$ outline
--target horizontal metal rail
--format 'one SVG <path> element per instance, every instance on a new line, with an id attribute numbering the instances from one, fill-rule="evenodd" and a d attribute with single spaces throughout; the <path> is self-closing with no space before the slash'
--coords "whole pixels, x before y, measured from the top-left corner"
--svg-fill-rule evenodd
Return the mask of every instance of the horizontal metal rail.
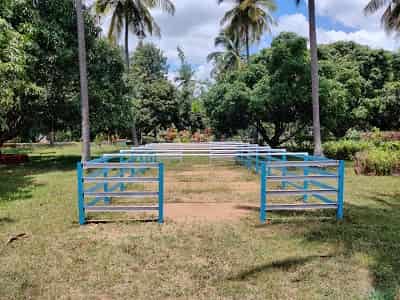
<path id="1" fill-rule="evenodd" d="M 83 177 L 84 182 L 93 183 L 106 183 L 111 182 L 132 183 L 139 183 L 154 182 L 158 182 L 159 179 L 154 177 L 103 177 Z"/>
<path id="2" fill-rule="evenodd" d="M 157 206 L 87 206 L 86 205 L 85 210 L 89 212 L 120 212 L 139 211 L 156 211 L 160 208 Z"/>
<path id="3" fill-rule="evenodd" d="M 88 193 L 84 193 L 85 197 L 108 197 L 127 198 L 138 198 L 151 197 L 158 196 L 158 192 L 86 192 Z"/>
<path id="4" fill-rule="evenodd" d="M 267 180 L 272 182 L 291 181 L 299 181 L 309 179 L 336 179 L 339 177 L 336 175 L 289 175 L 285 176 L 266 176 Z"/>
<path id="5" fill-rule="evenodd" d="M 204 153 L 202 152 L 219 153 L 235 153 L 239 152 L 242 153 L 246 153 L 246 151 L 256 152 L 259 153 L 282 152 L 286 152 L 286 149 L 273 149 L 267 148 L 261 147 L 263 148 L 252 148 L 240 149 L 236 148 L 226 149 L 216 149 L 212 148 L 208 149 L 156 149 L 136 149 L 124 150 L 120 150 L 120 153 L 151 153 L 155 152 L 160 153 L 176 153 L 195 152 Z"/>
<path id="6" fill-rule="evenodd" d="M 267 190 L 267 195 L 303 195 L 322 194 L 335 194 L 337 193 L 337 189 L 309 189 L 305 190 Z"/>
<path id="7" fill-rule="evenodd" d="M 144 169 L 148 168 L 157 169 L 158 167 L 158 163 L 114 163 L 110 162 L 104 163 L 92 163 L 88 162 L 83 164 L 83 168 L 86 169 L 96 169 L 100 168 L 107 169 L 119 169 L 126 168 L 137 169 L 142 168 Z M 115 155 L 111 155 L 108 157 L 112 157 Z"/>
<path id="8" fill-rule="evenodd" d="M 184 156 L 191 157 L 237 157 L 260 156 L 258 157 L 267 156 L 282 156 L 283 154 L 280 152 L 263 153 L 251 152 L 249 153 L 242 153 L 224 154 L 214 153 L 216 154 L 204 153 L 181 153 L 183 154 L 177 153 L 151 153 L 153 154 L 147 153 L 140 154 L 130 153 L 122 153 L 108 154 L 104 154 L 104 156 L 109 157 L 116 157 L 114 158 L 121 157 L 180 157 Z M 288 156 L 294 155 L 298 155 L 298 153 L 285 152 L 284 155 Z M 308 155 L 305 152 L 304 155 Z"/>
<path id="9" fill-rule="evenodd" d="M 266 162 L 266 167 L 269 168 L 276 168 L 297 167 L 336 167 L 339 165 L 339 161 L 331 160 L 333 161 L 296 161 L 276 162 Z"/>
<path id="10" fill-rule="evenodd" d="M 295 211 L 306 210 L 327 209 L 337 209 L 337 204 L 330 203 L 322 204 L 315 204 L 304 203 L 300 204 L 270 204 L 266 207 L 266 211 Z"/>

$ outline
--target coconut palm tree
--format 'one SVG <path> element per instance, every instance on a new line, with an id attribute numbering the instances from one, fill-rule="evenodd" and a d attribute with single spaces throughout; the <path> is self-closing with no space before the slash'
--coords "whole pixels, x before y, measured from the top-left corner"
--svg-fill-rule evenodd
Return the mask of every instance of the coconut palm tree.
<path id="1" fill-rule="evenodd" d="M 126 65 L 129 71 L 129 33 L 131 32 L 137 36 L 141 40 L 146 37 L 146 34 L 160 36 L 160 29 L 150 12 L 150 9 L 155 8 L 160 8 L 164 11 L 170 14 L 174 14 L 175 10 L 173 3 L 169 0 L 97 0 L 96 5 L 96 11 L 100 14 L 111 14 L 111 21 L 108 33 L 108 38 L 112 41 L 116 43 L 121 36 L 122 32 L 124 33 L 124 45 Z"/>
<path id="2" fill-rule="evenodd" d="M 160 8 L 164 11 L 170 14 L 174 14 L 176 8 L 170 0 L 96 0 L 96 11 L 100 14 L 111 14 L 111 21 L 108 34 L 108 38 L 113 42 L 117 43 L 123 31 L 124 33 L 124 40 L 125 60 L 128 73 L 129 71 L 130 58 L 129 55 L 129 31 L 136 35 L 141 42 L 147 34 L 160 36 L 160 29 L 150 12 L 150 9 L 155 8 Z M 135 121 L 133 121 L 132 132 L 133 143 L 138 146 L 138 139 Z"/>
<path id="3" fill-rule="evenodd" d="M 319 156 L 323 155 L 321 140 L 320 118 L 319 97 L 319 85 L 318 66 L 317 43 L 316 27 L 315 6 L 315 0 L 308 0 L 309 27 L 310 52 L 311 54 L 311 69 L 312 91 L 313 122 L 313 128 L 314 150 L 314 155 Z M 295 0 L 298 6 L 302 0 Z"/>
<path id="4" fill-rule="evenodd" d="M 271 31 L 271 26 L 274 22 L 271 12 L 275 11 L 276 7 L 274 0 L 233 0 L 236 4 L 233 8 L 226 12 L 221 21 L 221 25 L 225 27 L 225 31 L 231 40 L 237 40 L 245 45 L 247 62 L 249 61 L 250 55 L 250 44 L 259 41 L 264 33 Z M 218 0 L 218 3 L 226 2 L 228 0 Z"/>
<path id="5" fill-rule="evenodd" d="M 215 67 L 212 72 L 215 75 L 231 70 L 237 69 L 241 66 L 242 62 L 242 58 L 240 54 L 240 44 L 237 39 L 233 40 L 223 31 L 215 38 L 214 47 L 222 47 L 224 50 L 217 51 L 210 53 L 207 57 L 207 62 L 214 62 Z"/>
<path id="6" fill-rule="evenodd" d="M 80 80 L 81 107 L 82 123 L 82 161 L 86 161 L 90 160 L 90 140 L 89 111 L 88 88 L 87 73 L 86 50 L 85 36 L 84 25 L 84 21 L 82 9 L 82 4 L 81 0 L 76 0 L 77 26 L 78 36 L 79 58 Z"/>
<path id="7" fill-rule="evenodd" d="M 380 9 L 385 7 L 385 9 L 381 17 L 381 21 L 384 27 L 387 32 L 400 32 L 400 2 L 397 0 L 371 0 L 364 9 L 364 13 L 368 15 L 374 13 Z"/>

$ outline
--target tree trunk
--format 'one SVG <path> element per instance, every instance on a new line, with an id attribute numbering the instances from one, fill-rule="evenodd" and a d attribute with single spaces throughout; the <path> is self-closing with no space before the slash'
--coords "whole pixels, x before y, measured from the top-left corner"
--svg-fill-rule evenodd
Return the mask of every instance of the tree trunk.
<path id="1" fill-rule="evenodd" d="M 129 46 L 129 23 L 128 16 L 126 13 L 125 18 L 125 43 L 124 47 L 125 53 L 125 57 L 126 69 L 127 73 L 129 73 L 130 67 Z M 136 120 L 134 118 L 132 125 L 131 132 L 132 130 L 132 141 L 134 144 L 134 146 L 138 146 L 139 144 L 137 134 L 136 124 Z"/>
<path id="2" fill-rule="evenodd" d="M 246 54 L 247 64 L 249 64 L 250 56 L 250 52 L 249 37 L 249 30 L 247 26 L 246 31 L 245 41 L 246 45 Z"/>
<path id="3" fill-rule="evenodd" d="M 125 16 L 125 58 L 127 70 L 127 73 L 129 73 L 130 64 L 129 53 L 129 22 L 127 14 Z"/>
<path id="4" fill-rule="evenodd" d="M 312 96 L 313 118 L 313 127 L 314 149 L 314 155 L 318 156 L 322 156 L 323 154 L 321 142 L 320 116 L 319 101 L 319 88 L 318 65 L 317 43 L 316 28 L 315 5 L 315 0 L 309 0 L 308 4 L 309 14 L 309 29 L 310 41 L 311 63 Z"/>
<path id="5" fill-rule="evenodd" d="M 136 121 L 134 120 L 133 119 L 132 130 L 132 140 L 134 144 L 134 146 L 138 146 L 139 144 L 137 133 L 136 125 Z"/>
<path id="6" fill-rule="evenodd" d="M 84 22 L 82 8 L 82 4 L 81 0 L 76 0 L 77 26 L 78 35 L 79 53 L 80 84 L 81 104 L 82 126 L 82 161 L 86 161 L 90 160 L 90 138 L 89 109 L 88 88 L 87 73 L 86 50 L 85 35 L 84 26 Z"/>

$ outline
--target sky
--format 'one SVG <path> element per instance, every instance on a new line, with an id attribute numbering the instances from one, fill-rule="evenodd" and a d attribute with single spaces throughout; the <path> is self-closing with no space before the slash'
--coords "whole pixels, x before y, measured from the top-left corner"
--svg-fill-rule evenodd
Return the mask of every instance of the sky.
<path id="1" fill-rule="evenodd" d="M 153 38 L 149 39 L 162 49 L 167 57 L 170 68 L 170 78 L 174 77 L 179 62 L 177 54 L 177 45 L 183 49 L 188 60 L 196 70 L 196 79 L 205 80 L 209 78 L 212 65 L 206 62 L 206 57 L 210 52 L 215 51 L 214 40 L 220 29 L 220 21 L 224 13 L 231 7 L 230 0 L 226 0 L 226 4 L 217 5 L 217 0 L 172 0 L 176 8 L 175 16 L 171 16 L 158 10 L 152 12 L 161 29 L 161 38 Z M 380 20 L 380 13 L 370 16 L 364 16 L 363 9 L 369 0 L 316 0 L 317 28 L 317 39 L 319 44 L 324 44 L 342 40 L 352 41 L 375 48 L 382 48 L 394 51 L 399 50 L 399 42 L 392 36 L 388 36 L 381 27 Z M 276 23 L 271 33 L 266 33 L 258 44 L 253 45 L 251 51 L 254 53 L 263 48 L 269 47 L 271 40 L 281 32 L 286 31 L 294 32 L 308 38 L 307 2 L 305 0 L 298 8 L 295 4 L 295 0 L 276 0 L 277 10 L 273 13 Z M 132 36 L 130 40 L 130 49 L 134 49 L 138 41 Z M 107 24 L 102 25 L 106 31 Z"/>

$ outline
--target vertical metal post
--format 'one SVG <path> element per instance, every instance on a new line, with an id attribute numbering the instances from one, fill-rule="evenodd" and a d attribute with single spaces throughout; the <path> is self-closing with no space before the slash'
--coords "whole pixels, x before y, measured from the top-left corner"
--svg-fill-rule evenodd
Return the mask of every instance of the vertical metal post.
<path id="1" fill-rule="evenodd" d="M 124 168 L 123 170 L 122 166 L 120 166 L 119 171 L 119 175 L 120 177 L 124 177 Z M 125 188 L 124 185 L 124 184 L 122 181 L 120 184 L 120 188 L 119 186 L 121 192 L 123 192 Z M 124 160 L 121 156 L 120 158 L 120 163 L 123 163 L 124 161 Z"/>
<path id="2" fill-rule="evenodd" d="M 106 182 L 105 181 L 103 186 L 104 192 L 108 192 L 108 183 Z M 103 177 L 106 178 L 108 177 L 108 169 L 103 169 Z M 106 204 L 110 204 L 111 200 L 111 198 L 110 197 L 106 197 L 105 196 L 104 201 Z"/>
<path id="3" fill-rule="evenodd" d="M 262 162 L 261 165 L 261 182 L 260 201 L 260 219 L 261 223 L 265 223 L 266 221 L 266 196 L 267 198 L 266 191 L 266 166 L 265 162 Z"/>
<path id="4" fill-rule="evenodd" d="M 283 178 L 284 177 L 286 177 L 287 173 L 287 167 L 283 167 L 281 170 Z M 283 180 L 281 184 L 281 188 L 284 189 L 286 189 L 287 183 L 286 185 L 286 181 Z M 282 159 L 285 163 L 287 161 L 287 157 L 286 155 L 282 155 Z"/>
<path id="5" fill-rule="evenodd" d="M 84 194 L 83 175 L 83 170 L 82 163 L 78 162 L 77 165 L 77 179 L 78 187 L 77 185 L 78 197 L 78 212 L 79 224 L 83 226 L 86 222 L 85 217 L 84 198 Z"/>
<path id="6" fill-rule="evenodd" d="M 256 163 L 255 170 L 257 174 L 259 171 L 259 158 L 258 145 L 256 145 L 256 161 L 255 165 Z"/>
<path id="7" fill-rule="evenodd" d="M 308 190 L 309 184 L 308 180 L 306 179 L 304 179 L 304 181 L 303 186 L 304 190 Z M 308 176 L 309 174 L 309 172 L 308 167 L 304 167 L 303 172 L 304 176 Z M 303 201 L 306 202 L 308 201 L 308 194 L 304 194 L 303 197 Z M 308 157 L 306 156 L 304 156 L 304 161 L 308 161 Z"/>
<path id="8" fill-rule="evenodd" d="M 164 221 L 164 167 L 163 163 L 159 163 L 159 181 L 158 200 L 158 207 L 159 211 L 158 218 L 158 223 L 162 224 Z"/>
<path id="9" fill-rule="evenodd" d="M 130 171 L 130 176 L 133 177 L 135 176 L 135 168 L 131 168 Z M 130 159 L 130 162 L 135 162 L 135 157 L 132 156 Z M 134 154 L 134 152 L 131 153 Z"/>
<path id="10" fill-rule="evenodd" d="M 338 173 L 339 177 L 338 178 L 338 186 L 337 205 L 337 220 L 341 220 L 343 219 L 343 215 L 344 197 L 344 181 L 345 167 L 344 162 L 342 159 L 339 163 Z"/>

